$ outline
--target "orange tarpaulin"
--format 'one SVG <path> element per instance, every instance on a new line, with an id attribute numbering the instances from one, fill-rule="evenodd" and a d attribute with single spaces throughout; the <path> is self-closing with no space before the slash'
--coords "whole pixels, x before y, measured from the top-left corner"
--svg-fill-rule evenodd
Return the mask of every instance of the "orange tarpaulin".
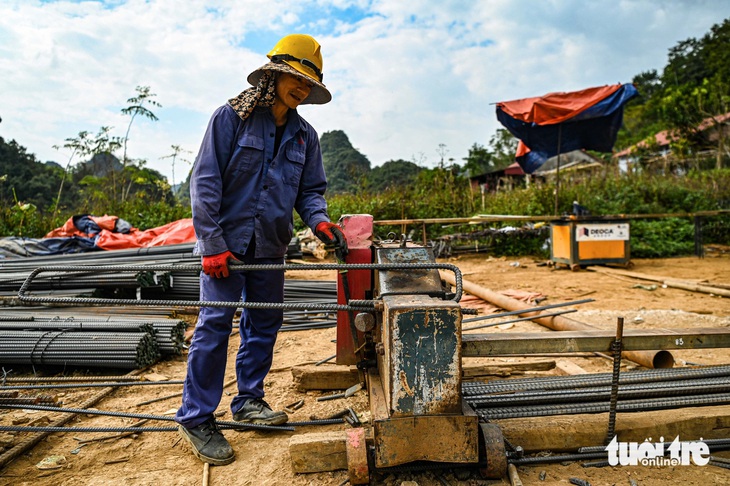
<path id="1" fill-rule="evenodd" d="M 143 231 L 134 228 L 127 234 L 115 233 L 105 229 L 100 232 L 96 240 L 96 246 L 105 250 L 112 250 L 145 247 L 160 246 L 187 243 L 194 243 L 196 239 L 192 223 L 192 219 L 182 219 L 162 226 Z"/>
<path id="2" fill-rule="evenodd" d="M 73 217 L 70 217 L 63 226 L 53 230 L 44 236 L 44 238 L 65 237 L 77 236 L 86 237 L 90 235 L 82 231 L 77 228 Z M 118 217 L 105 215 L 101 217 L 93 216 L 88 215 L 88 218 L 94 222 L 103 230 L 114 231 Z"/>
<path id="3" fill-rule="evenodd" d="M 101 217 L 90 215 L 79 215 L 69 218 L 63 226 L 55 229 L 47 234 L 44 238 L 69 238 L 74 237 L 92 240 L 95 248 L 106 250 L 111 250 L 169 245 L 185 243 L 194 243 L 196 239 L 191 218 L 183 219 L 143 231 L 133 227 L 127 222 L 115 216 L 105 215 Z"/>

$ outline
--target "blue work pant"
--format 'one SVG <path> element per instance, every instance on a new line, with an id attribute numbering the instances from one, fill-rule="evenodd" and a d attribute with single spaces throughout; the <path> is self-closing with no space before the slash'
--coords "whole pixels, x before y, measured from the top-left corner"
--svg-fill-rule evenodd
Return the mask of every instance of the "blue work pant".
<path id="1" fill-rule="evenodd" d="M 188 354 L 187 374 L 184 384 L 182 403 L 176 414 L 175 421 L 190 429 L 213 417 L 221 399 L 227 358 L 228 340 L 232 330 L 232 322 L 236 308 L 202 307 L 199 313 L 198 320 Z M 275 342 L 283 320 L 283 309 L 251 309 L 243 308 L 239 327 L 240 345 L 236 358 L 236 370 L 238 393 L 231 403 L 231 413 L 237 412 L 248 398 L 264 398 L 263 382 L 271 367 Z M 241 297 L 244 302 L 284 302 L 284 270 L 258 270 L 256 271 L 232 272 L 228 278 L 216 279 L 200 273 L 200 300 L 205 301 L 237 302 Z M 254 259 L 248 256 L 252 251 L 241 259 L 248 264 L 282 264 L 284 259 Z"/>

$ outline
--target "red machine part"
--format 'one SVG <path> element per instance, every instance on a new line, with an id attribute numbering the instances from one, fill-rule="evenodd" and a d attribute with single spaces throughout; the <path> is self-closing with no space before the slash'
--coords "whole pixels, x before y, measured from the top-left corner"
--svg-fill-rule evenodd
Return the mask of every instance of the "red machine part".
<path id="1" fill-rule="evenodd" d="M 347 240 L 349 252 L 346 258 L 346 264 L 372 264 L 372 250 L 373 216 L 364 214 L 345 215 L 340 218 L 339 223 Z M 350 270 L 338 273 L 337 286 L 337 303 L 343 305 L 349 300 L 361 300 L 366 298 L 366 292 L 372 289 L 371 270 Z M 341 365 L 352 365 L 357 363 L 356 348 L 352 332 L 354 324 L 349 321 L 354 317 L 355 312 L 337 311 L 337 329 L 336 364 Z M 362 344 L 365 337 L 358 333 L 358 342 Z M 343 284 L 343 278 L 347 278 L 347 290 Z M 349 296 L 345 293 L 349 289 Z"/>

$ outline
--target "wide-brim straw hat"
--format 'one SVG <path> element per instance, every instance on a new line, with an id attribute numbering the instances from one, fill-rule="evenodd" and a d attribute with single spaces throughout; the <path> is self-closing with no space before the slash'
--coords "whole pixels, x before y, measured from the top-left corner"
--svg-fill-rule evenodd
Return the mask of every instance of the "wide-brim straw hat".
<path id="1" fill-rule="evenodd" d="M 305 75 L 287 64 L 283 62 L 269 62 L 249 74 L 247 81 L 253 86 L 257 86 L 260 78 L 264 71 L 275 71 L 288 73 L 303 79 L 311 83 L 312 87 L 309 95 L 300 104 L 325 104 L 332 100 L 332 96 L 326 86 L 315 78 Z"/>

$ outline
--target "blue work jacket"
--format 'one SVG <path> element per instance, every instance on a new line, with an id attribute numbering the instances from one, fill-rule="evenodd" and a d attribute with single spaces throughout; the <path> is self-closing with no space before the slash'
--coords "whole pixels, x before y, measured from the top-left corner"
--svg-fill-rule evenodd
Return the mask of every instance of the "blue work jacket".
<path id="1" fill-rule="evenodd" d="M 193 223 L 197 239 L 195 253 L 205 256 L 230 251 L 244 254 L 255 236 L 255 258 L 277 258 L 285 255 L 293 234 L 293 208 L 297 211 L 305 224 L 314 230 L 318 223 L 329 220 L 324 194 L 327 186 L 318 136 L 315 130 L 294 110 L 289 110 L 288 119 L 277 155 L 274 157 L 275 123 L 270 108 L 258 107 L 243 121 L 227 103 L 215 111 L 209 123 L 191 174 L 190 185 Z"/>

